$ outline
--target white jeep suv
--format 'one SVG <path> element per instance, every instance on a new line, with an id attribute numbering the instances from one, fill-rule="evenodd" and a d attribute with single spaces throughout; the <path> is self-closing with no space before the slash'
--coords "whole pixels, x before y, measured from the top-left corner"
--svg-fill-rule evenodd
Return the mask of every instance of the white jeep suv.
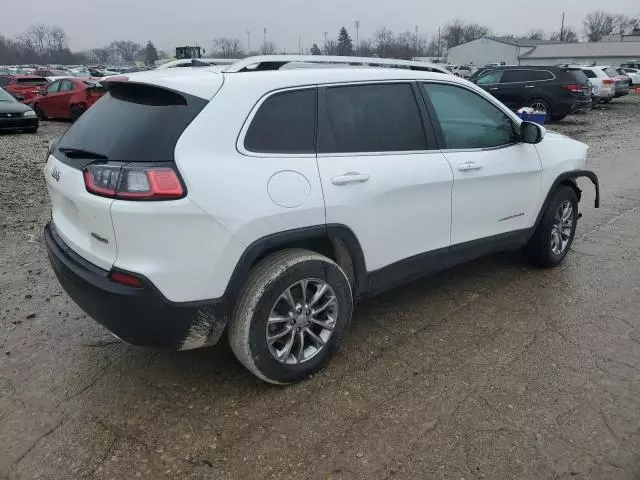
<path id="1" fill-rule="evenodd" d="M 320 68 L 279 68 L 296 61 L 323 62 L 318 57 L 252 57 L 226 67 L 165 69 L 112 78 L 107 94 L 89 110 L 51 147 L 44 173 L 52 201 L 52 220 L 44 230 L 50 259 L 61 284 L 77 304 L 119 338 L 136 345 L 186 350 L 215 344 L 226 329 L 234 353 L 251 372 L 271 383 L 289 383 L 304 379 L 323 367 L 345 339 L 355 300 L 494 251 L 522 247 L 534 264 L 548 268 L 560 264 L 569 250 L 579 217 L 577 176 L 592 179 L 599 199 L 597 175 L 584 169 L 588 146 L 520 119 L 490 95 L 469 82 L 421 63 L 370 59 L 378 67 Z"/>

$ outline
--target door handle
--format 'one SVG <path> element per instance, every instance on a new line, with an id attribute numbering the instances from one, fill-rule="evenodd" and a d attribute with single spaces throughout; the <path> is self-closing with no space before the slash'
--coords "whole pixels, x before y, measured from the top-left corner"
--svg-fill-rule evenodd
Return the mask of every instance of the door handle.
<path id="1" fill-rule="evenodd" d="M 499 87 L 494 87 L 492 88 L 488 89 L 491 91 L 499 90 Z"/>
<path id="2" fill-rule="evenodd" d="M 532 85 L 527 85 L 523 88 L 533 88 L 536 86 Z"/>
<path id="3" fill-rule="evenodd" d="M 355 172 L 350 172 L 331 178 L 331 182 L 335 185 L 345 185 L 353 183 L 364 183 L 370 179 L 370 175 L 366 174 L 362 174 Z"/>
<path id="4" fill-rule="evenodd" d="M 479 170 L 483 167 L 482 166 L 473 162 L 465 162 L 467 163 L 459 164 L 457 167 L 458 170 L 462 172 L 470 171 Z"/>

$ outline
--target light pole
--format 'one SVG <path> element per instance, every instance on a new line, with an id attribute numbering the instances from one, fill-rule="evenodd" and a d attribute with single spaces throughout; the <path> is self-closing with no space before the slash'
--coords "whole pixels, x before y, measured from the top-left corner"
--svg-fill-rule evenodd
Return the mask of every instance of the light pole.
<path id="1" fill-rule="evenodd" d="M 327 40 L 328 32 L 324 31 L 326 32 L 323 32 L 324 40 L 324 46 L 326 50 L 327 48 Z M 327 53 L 328 55 L 328 52 Z"/>
<path id="2" fill-rule="evenodd" d="M 415 54 L 417 57 L 418 53 L 418 25 L 416 25 L 415 28 Z"/>
<path id="3" fill-rule="evenodd" d="M 356 54 L 358 53 L 359 49 L 359 34 L 360 22 L 361 21 L 357 20 L 353 23 L 355 24 L 356 32 Z"/>
<path id="4" fill-rule="evenodd" d="M 265 27 L 263 31 L 264 38 L 263 49 L 263 54 L 266 54 L 267 52 L 267 28 Z"/>
<path id="5" fill-rule="evenodd" d="M 247 54 L 249 54 L 251 50 L 250 47 L 250 36 L 251 32 L 248 30 L 246 31 L 247 37 Z"/>

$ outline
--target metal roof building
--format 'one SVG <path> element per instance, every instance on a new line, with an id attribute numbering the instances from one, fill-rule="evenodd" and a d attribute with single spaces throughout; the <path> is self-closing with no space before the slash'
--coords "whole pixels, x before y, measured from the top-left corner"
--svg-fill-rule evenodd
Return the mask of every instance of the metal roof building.
<path id="1" fill-rule="evenodd" d="M 488 63 L 498 63 L 503 62 L 508 65 L 517 65 L 519 57 L 541 45 L 553 44 L 553 42 L 542 40 L 519 39 L 508 37 L 485 37 L 450 48 L 448 54 L 448 62 L 452 64 L 456 64 L 460 65 L 471 64 L 482 66 Z"/>
<path id="2" fill-rule="evenodd" d="M 569 63 L 608 65 L 617 66 L 628 59 L 640 58 L 640 42 L 621 42 L 608 41 L 604 42 L 556 44 L 540 45 L 520 56 L 519 63 L 523 65 L 549 65 Z"/>

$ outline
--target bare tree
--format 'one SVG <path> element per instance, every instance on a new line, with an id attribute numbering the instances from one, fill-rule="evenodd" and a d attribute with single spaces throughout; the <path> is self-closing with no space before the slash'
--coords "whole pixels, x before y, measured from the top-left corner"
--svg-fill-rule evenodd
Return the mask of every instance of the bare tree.
<path id="1" fill-rule="evenodd" d="M 532 29 L 526 34 L 526 38 L 532 40 L 544 40 L 546 36 L 545 33 L 542 29 Z"/>
<path id="2" fill-rule="evenodd" d="M 376 31 L 373 38 L 373 45 L 375 50 L 379 57 L 386 57 L 390 56 L 393 44 L 395 37 L 392 31 L 387 29 L 386 27 L 382 27 L 382 28 Z"/>
<path id="3" fill-rule="evenodd" d="M 49 28 L 42 24 L 38 24 L 30 27 L 23 35 L 23 40 L 31 46 L 38 54 L 43 55 L 47 52 L 47 43 L 49 36 Z"/>
<path id="4" fill-rule="evenodd" d="M 600 41 L 603 36 L 611 34 L 614 28 L 613 21 L 613 16 L 605 12 L 599 11 L 588 13 L 588 15 L 583 20 L 584 31 L 589 41 L 594 42 Z"/>
<path id="5" fill-rule="evenodd" d="M 241 41 L 236 38 L 232 38 L 220 37 L 213 40 L 213 48 L 216 55 L 222 58 L 240 58 L 244 56 L 244 52 L 243 50 Z"/>
<path id="6" fill-rule="evenodd" d="M 367 40 L 360 40 L 357 51 L 357 56 L 369 57 L 373 56 L 375 52 L 375 50 L 373 46 L 371 41 Z"/>
<path id="7" fill-rule="evenodd" d="M 338 42 L 334 40 L 328 40 L 324 46 L 322 50 L 324 55 L 338 55 Z"/>
<path id="8" fill-rule="evenodd" d="M 53 25 L 48 31 L 48 36 L 49 52 L 59 52 L 63 50 L 66 46 L 66 41 L 67 37 L 65 31 L 59 27 Z"/>
<path id="9" fill-rule="evenodd" d="M 94 48 L 91 52 L 96 58 L 98 63 L 103 64 L 111 63 L 110 62 L 112 58 L 112 50 L 108 47 L 104 47 L 102 48 Z"/>
<path id="10" fill-rule="evenodd" d="M 442 37 L 448 48 L 449 48 L 481 38 L 489 34 L 491 30 L 487 27 L 479 24 L 466 24 L 459 19 L 455 19 L 446 25 L 442 33 Z"/>
<path id="11" fill-rule="evenodd" d="M 124 62 L 129 63 L 133 62 L 142 49 L 141 45 L 131 41 L 127 40 L 128 41 L 115 41 L 110 45 L 111 49 L 117 53 L 121 58 Z"/>
<path id="12" fill-rule="evenodd" d="M 577 43 L 579 40 L 577 33 L 573 27 L 567 25 L 562 32 L 555 32 L 550 36 L 550 40 L 559 42 L 564 43 Z"/>

